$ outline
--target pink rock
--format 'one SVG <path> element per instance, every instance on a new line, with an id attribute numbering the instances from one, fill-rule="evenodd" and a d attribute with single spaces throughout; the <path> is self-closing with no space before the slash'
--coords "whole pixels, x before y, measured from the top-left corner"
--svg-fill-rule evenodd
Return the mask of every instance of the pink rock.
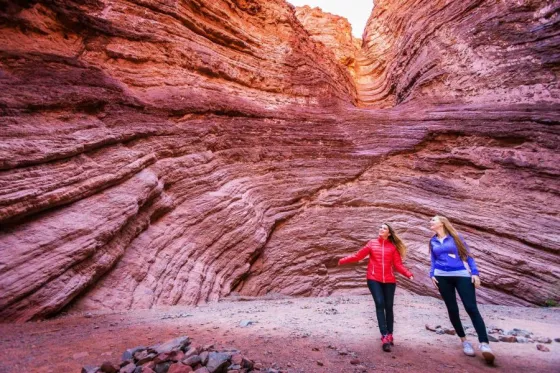
<path id="1" fill-rule="evenodd" d="M 243 362 L 243 355 L 239 354 L 233 354 L 231 358 L 231 363 L 235 365 L 241 365 Z"/>
<path id="2" fill-rule="evenodd" d="M 137 309 L 196 304 L 235 292 L 247 297 L 276 293 L 303 296 L 322 296 L 364 291 L 363 278 L 355 274 L 357 266 L 337 267 L 337 259 L 355 251 L 376 235 L 375 228 L 381 221 L 393 221 L 410 250 L 404 264 L 418 272 L 414 281 L 402 280 L 401 287 L 418 294 L 439 296 L 426 275 L 429 267 L 427 222 L 429 214 L 447 215 L 470 245 L 485 285 L 476 292 L 480 302 L 522 306 L 542 305 L 559 294 L 549 284 L 558 282 L 556 255 L 558 222 L 553 219 L 560 203 L 553 179 L 559 170 L 556 132 L 560 89 L 551 68 L 555 66 L 554 17 L 548 17 L 548 2 L 519 2 L 505 8 L 501 2 L 378 0 L 364 32 L 360 49 L 345 20 L 307 7 L 295 9 L 284 1 L 198 1 L 196 6 L 170 6 L 165 2 L 97 1 L 95 6 L 78 6 L 71 0 L 28 2 L 11 7 L 0 50 L 4 55 L 0 85 L 1 144 L 0 157 L 0 250 L 2 257 L 0 272 L 0 320 L 27 321 L 55 315 L 70 303 L 73 312 Z M 96 20 L 70 27 L 65 20 Z"/>
<path id="3" fill-rule="evenodd" d="M 191 366 L 185 365 L 181 363 L 174 363 L 176 364 L 172 364 L 169 368 L 168 373 L 188 373 L 193 372 L 193 370 Z"/>
<path id="4" fill-rule="evenodd" d="M 328 50 L 333 52 L 338 62 L 347 67 L 350 74 L 355 76 L 356 59 L 361 46 L 361 40 L 353 37 L 351 25 L 346 18 L 332 14 L 323 12 L 319 7 L 313 8 L 306 6 L 300 7 L 296 7 L 295 15 L 309 33 L 311 37 L 311 39 L 326 46 Z"/>
<path id="5" fill-rule="evenodd" d="M 541 344 L 537 344 L 536 347 L 539 351 L 546 352 L 550 352 L 550 349 L 547 347 Z"/>

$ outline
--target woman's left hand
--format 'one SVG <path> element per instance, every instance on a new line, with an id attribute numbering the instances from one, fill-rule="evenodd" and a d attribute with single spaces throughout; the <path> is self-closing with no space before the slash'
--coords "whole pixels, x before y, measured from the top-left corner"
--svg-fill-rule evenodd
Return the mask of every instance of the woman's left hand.
<path id="1" fill-rule="evenodd" d="M 479 288 L 481 284 L 481 282 L 479 276 L 475 275 L 470 276 L 472 277 L 472 283 L 474 284 L 475 288 Z"/>

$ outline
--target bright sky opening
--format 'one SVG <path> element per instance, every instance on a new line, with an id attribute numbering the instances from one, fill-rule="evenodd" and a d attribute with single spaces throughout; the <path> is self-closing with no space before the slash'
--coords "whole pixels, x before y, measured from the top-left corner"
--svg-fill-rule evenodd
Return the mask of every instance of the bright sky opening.
<path id="1" fill-rule="evenodd" d="M 352 34 L 356 37 L 361 38 L 365 26 L 373 8 L 373 0 L 286 0 L 296 6 L 302 6 L 307 5 L 311 7 L 320 7 L 323 11 L 341 16 L 347 18 L 352 26 Z"/>

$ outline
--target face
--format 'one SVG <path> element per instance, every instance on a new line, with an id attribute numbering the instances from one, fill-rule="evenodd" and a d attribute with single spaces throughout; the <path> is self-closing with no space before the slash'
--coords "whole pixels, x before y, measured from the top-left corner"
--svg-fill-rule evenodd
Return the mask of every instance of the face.
<path id="1" fill-rule="evenodd" d="M 389 228 L 387 227 L 388 226 L 384 224 L 380 226 L 379 232 L 379 236 L 380 236 L 385 239 L 386 239 L 389 237 L 390 233 Z"/>
<path id="2" fill-rule="evenodd" d="M 433 217 L 430 221 L 430 228 L 432 231 L 436 231 L 443 226 L 443 224 L 439 219 L 438 217 Z"/>

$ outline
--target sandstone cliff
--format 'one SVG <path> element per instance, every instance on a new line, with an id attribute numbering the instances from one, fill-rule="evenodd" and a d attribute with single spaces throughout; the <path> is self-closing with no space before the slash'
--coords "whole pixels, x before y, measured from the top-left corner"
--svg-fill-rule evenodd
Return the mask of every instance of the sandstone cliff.
<path id="1" fill-rule="evenodd" d="M 374 236 L 381 221 L 392 220 L 410 246 L 409 265 L 418 279 L 401 285 L 421 294 L 435 294 L 427 278 L 427 221 L 435 212 L 449 216 L 472 244 L 485 286 L 479 296 L 487 302 L 506 304 L 542 304 L 548 299 L 559 299 L 559 174 L 558 4 L 530 1 L 514 7 L 484 1 L 400 7 L 378 2 L 365 33 L 364 48 L 357 62 L 356 85 L 341 59 L 300 24 L 294 8 L 280 0 L 166 1 L 131 0 L 2 2 L 0 38 L 0 109 L 2 121 L 0 160 L 0 319 L 25 320 L 53 315 L 67 306 L 74 310 L 142 308 L 216 300 L 235 291 L 251 295 L 279 292 L 296 295 L 318 295 L 363 290 L 363 266 L 336 267 L 332 264 Z M 357 109 L 354 104 L 393 108 L 389 110 Z M 462 60 L 452 45 L 461 45 L 468 59 Z M 445 45 L 447 35 L 455 35 L 459 44 Z"/>
<path id="2" fill-rule="evenodd" d="M 361 47 L 361 40 L 353 37 L 352 32 L 352 27 L 346 18 L 324 12 L 319 8 L 312 8 L 307 5 L 302 7 L 296 7 L 296 16 L 303 26 L 308 32 L 312 40 L 319 42 L 326 46 L 328 50 L 332 51 L 335 55 L 336 60 L 341 64 L 347 67 L 351 75 L 355 76 L 356 60 Z"/>
<path id="3" fill-rule="evenodd" d="M 475 104 L 528 104 L 557 102 L 559 97 L 558 72 L 558 53 L 554 51 L 558 44 L 558 3 L 553 1 L 488 1 L 482 0 L 448 1 L 441 0 L 431 1 L 377 0 L 364 32 L 364 50 L 357 64 L 358 87 L 361 103 L 366 106 L 389 107 L 419 99 L 426 104 L 464 103 Z"/>

